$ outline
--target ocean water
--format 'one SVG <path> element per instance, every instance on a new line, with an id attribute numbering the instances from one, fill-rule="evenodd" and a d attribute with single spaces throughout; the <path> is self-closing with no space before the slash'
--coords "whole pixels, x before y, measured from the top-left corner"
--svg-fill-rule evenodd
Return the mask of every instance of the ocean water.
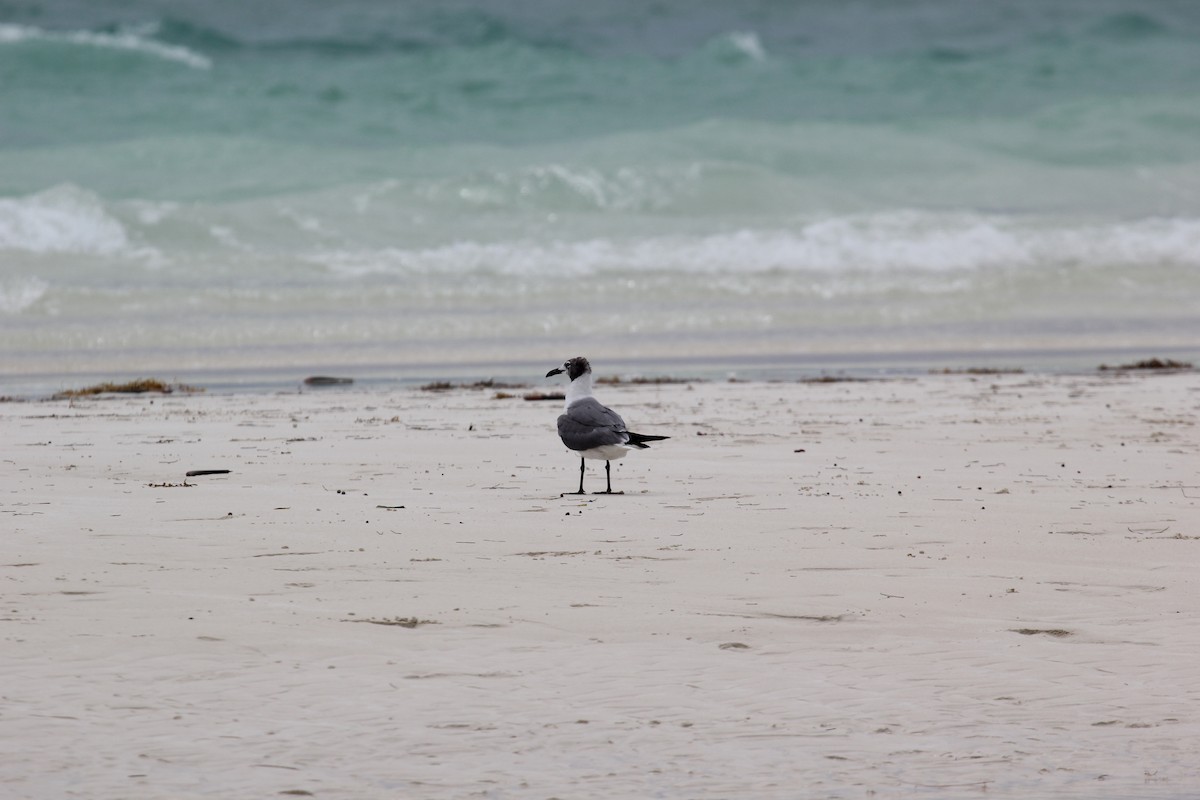
<path id="1" fill-rule="evenodd" d="M 94 376 L 145 375 L 196 382 L 267 384 L 328 370 L 351 376 L 518 375 L 584 352 L 600 365 L 660 373 L 743 366 L 834 369 L 878 363 L 1093 363 L 1108 357 L 1200 354 L 1200 4 L 1190 0 L 805 0 L 616 2 L 297 0 L 0 0 L 0 395 L 63 388 Z"/>

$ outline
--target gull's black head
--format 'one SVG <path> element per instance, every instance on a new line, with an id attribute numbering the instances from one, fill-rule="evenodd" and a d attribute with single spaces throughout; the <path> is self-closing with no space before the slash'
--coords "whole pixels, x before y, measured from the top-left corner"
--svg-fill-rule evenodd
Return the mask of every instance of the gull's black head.
<path id="1" fill-rule="evenodd" d="M 566 372 L 571 381 L 573 381 L 583 374 L 591 372 L 591 368 L 589 363 L 586 358 L 580 356 L 568 360 L 564 363 L 562 368 L 557 368 L 549 371 L 545 376 L 548 377 Z"/>

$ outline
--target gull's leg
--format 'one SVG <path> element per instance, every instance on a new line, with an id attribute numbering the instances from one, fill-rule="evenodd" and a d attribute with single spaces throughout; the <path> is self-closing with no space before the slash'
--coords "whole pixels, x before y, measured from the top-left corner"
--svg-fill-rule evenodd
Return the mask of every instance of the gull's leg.
<path id="1" fill-rule="evenodd" d="M 603 492 L 596 492 L 596 494 L 614 494 L 611 487 L 611 461 L 606 460 L 606 490 Z"/>
<path id="2" fill-rule="evenodd" d="M 581 495 L 585 494 L 583 486 L 585 467 L 585 460 L 581 457 L 580 478 L 579 490 L 575 492 L 562 493 L 561 497 L 570 494 Z"/>

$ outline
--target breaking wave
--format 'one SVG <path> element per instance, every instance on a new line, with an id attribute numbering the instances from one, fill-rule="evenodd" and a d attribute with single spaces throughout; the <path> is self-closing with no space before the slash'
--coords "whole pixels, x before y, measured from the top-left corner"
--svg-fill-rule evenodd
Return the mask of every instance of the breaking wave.
<path id="1" fill-rule="evenodd" d="M 212 68 L 211 59 L 186 47 L 164 43 L 153 38 L 158 31 L 157 24 L 148 24 L 110 32 L 101 32 L 84 30 L 66 31 L 52 31 L 24 25 L 0 24 L 0 44 L 46 43 L 131 52 L 163 60 L 179 63 L 194 69 L 205 70 Z"/>

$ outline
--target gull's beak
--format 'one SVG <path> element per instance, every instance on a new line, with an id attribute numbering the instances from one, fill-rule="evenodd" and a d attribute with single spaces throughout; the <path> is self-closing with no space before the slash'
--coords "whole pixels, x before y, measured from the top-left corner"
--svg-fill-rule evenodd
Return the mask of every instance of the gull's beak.
<path id="1" fill-rule="evenodd" d="M 548 378 L 555 375 L 563 373 L 565 371 L 561 368 L 555 368 L 546 373 L 545 377 Z"/>

